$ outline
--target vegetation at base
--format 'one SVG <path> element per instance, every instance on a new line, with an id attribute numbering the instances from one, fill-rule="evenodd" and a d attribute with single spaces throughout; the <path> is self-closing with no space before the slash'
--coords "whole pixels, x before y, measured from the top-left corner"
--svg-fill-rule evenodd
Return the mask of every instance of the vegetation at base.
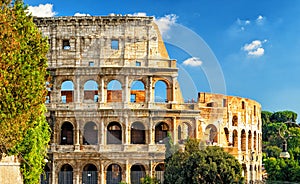
<path id="1" fill-rule="evenodd" d="M 147 175 L 143 178 L 141 178 L 141 184 L 160 184 L 160 182 L 157 178 L 153 178 L 148 175 Z"/>
<path id="2" fill-rule="evenodd" d="M 168 158 L 165 161 L 165 170 L 164 179 L 165 183 L 185 184 L 187 183 L 191 184 L 206 183 L 243 183 L 244 179 L 242 176 L 242 166 L 235 157 L 226 152 L 222 148 L 214 146 L 202 147 L 200 145 L 200 141 L 193 139 L 189 139 L 185 144 L 185 151 L 178 150 Z"/>
<path id="3" fill-rule="evenodd" d="M 47 39 L 42 37 L 42 35 L 34 24 L 31 16 L 27 15 L 26 8 L 21 0 L 4 0 L 0 2 L 0 155 L 6 154 L 19 156 L 22 165 L 21 170 L 23 175 L 24 183 L 38 183 L 40 175 L 43 171 L 44 164 L 44 159 L 47 153 L 47 146 L 50 139 L 50 130 L 44 115 L 46 111 L 44 104 L 45 100 L 46 90 L 45 86 L 47 73 L 46 71 L 47 63 L 46 55 L 48 51 L 48 46 Z"/>
<path id="4" fill-rule="evenodd" d="M 294 123 L 287 123 L 290 122 L 295 122 L 297 118 L 297 113 L 290 111 L 281 111 L 272 113 L 267 111 L 262 111 L 262 125 L 263 137 L 262 135 L 263 143 L 263 163 L 267 173 L 267 181 L 270 182 L 276 181 L 293 182 L 300 182 L 300 128 Z M 280 158 L 280 154 L 282 151 L 282 147 L 283 139 L 279 136 L 279 131 L 287 140 L 288 151 L 291 157 L 289 158 Z"/>

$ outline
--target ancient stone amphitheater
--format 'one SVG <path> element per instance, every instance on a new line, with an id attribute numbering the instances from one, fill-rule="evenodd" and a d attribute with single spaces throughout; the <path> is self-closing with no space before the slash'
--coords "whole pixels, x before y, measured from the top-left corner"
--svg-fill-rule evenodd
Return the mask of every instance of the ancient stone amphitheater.
<path id="1" fill-rule="evenodd" d="M 113 15 L 105 16 L 34 18 L 35 23 L 48 39 L 50 46 L 48 57 L 48 69 L 51 79 L 48 85 L 48 93 L 46 104 L 48 110 L 47 119 L 52 129 L 52 136 L 49 148 L 49 157 L 45 172 L 41 177 L 41 183 L 64 184 L 74 183 L 95 184 L 117 184 L 121 181 L 133 184 L 140 183 L 140 178 L 149 175 L 163 181 L 165 148 L 163 143 L 169 134 L 172 138 L 175 144 L 183 144 L 187 138 L 199 138 L 208 146 L 220 146 L 239 160 L 243 167 L 243 173 L 247 181 L 261 180 L 262 166 L 262 152 L 261 107 L 259 103 L 246 98 L 207 93 L 198 93 L 198 99 L 186 103 L 182 96 L 180 86 L 177 80 L 178 72 L 176 65 L 176 60 L 170 59 L 161 36 L 159 30 L 152 17 L 142 17 Z"/>

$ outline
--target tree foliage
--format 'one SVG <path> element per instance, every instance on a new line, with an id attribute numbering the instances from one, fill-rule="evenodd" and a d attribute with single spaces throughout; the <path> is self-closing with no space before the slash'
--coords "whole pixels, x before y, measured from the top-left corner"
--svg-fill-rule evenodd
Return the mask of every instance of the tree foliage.
<path id="1" fill-rule="evenodd" d="M 299 182 L 300 180 L 300 133 L 300 129 L 298 125 L 294 123 L 297 117 L 297 114 L 291 111 L 283 111 L 271 113 L 272 112 L 262 111 L 263 135 L 263 151 L 265 154 L 263 162 L 268 176 L 268 181 L 280 181 Z M 283 140 L 282 135 L 287 141 L 288 151 L 291 156 L 289 159 L 283 159 L 279 157 L 282 150 L 282 146 Z M 280 137 L 279 132 L 282 132 Z"/>
<path id="2" fill-rule="evenodd" d="M 165 183 L 186 184 L 187 183 L 191 184 L 206 183 L 243 183 L 242 170 L 241 164 L 231 155 L 223 150 L 222 148 L 214 146 L 207 147 L 203 149 L 200 149 L 199 144 L 200 142 L 196 140 L 188 140 L 185 146 L 185 151 L 178 151 L 173 154 L 166 162 L 166 168 L 164 177 L 165 179 Z"/>
<path id="3" fill-rule="evenodd" d="M 33 22 L 32 17 L 26 14 L 26 7 L 21 0 L 5 0 L 0 2 L 0 154 L 13 154 L 21 157 L 23 174 L 25 183 L 38 183 L 38 179 L 43 167 L 43 160 L 46 155 L 47 145 L 50 137 L 49 128 L 44 116 L 45 110 L 44 102 L 46 93 L 45 84 L 47 62 L 46 58 L 46 54 L 48 50 L 48 45 L 47 41 L 38 30 Z"/>

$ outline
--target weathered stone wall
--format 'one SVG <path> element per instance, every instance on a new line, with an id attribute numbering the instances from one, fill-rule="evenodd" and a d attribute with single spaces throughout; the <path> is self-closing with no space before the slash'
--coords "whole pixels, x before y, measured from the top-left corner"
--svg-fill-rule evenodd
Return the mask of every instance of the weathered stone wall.
<path id="1" fill-rule="evenodd" d="M 23 184 L 22 176 L 20 170 L 20 164 L 17 158 L 13 156 L 6 156 L 1 158 L 0 161 L 0 183 L 3 184 Z"/>

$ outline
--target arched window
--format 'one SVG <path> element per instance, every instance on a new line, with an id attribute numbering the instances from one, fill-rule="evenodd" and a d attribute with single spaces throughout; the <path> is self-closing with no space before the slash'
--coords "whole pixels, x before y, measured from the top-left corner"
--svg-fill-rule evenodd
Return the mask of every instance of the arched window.
<path id="1" fill-rule="evenodd" d="M 163 144 L 164 143 L 164 139 L 167 138 L 169 129 L 169 127 L 166 123 L 162 122 L 158 124 L 155 127 L 155 142 L 159 144 Z"/>
<path id="2" fill-rule="evenodd" d="M 155 83 L 155 89 L 154 94 L 155 96 L 154 101 L 157 102 L 163 103 L 168 102 L 167 89 L 167 85 L 164 81 L 160 80 Z"/>
<path id="3" fill-rule="evenodd" d="M 98 144 L 98 129 L 95 123 L 93 122 L 89 122 L 85 124 L 84 129 L 83 144 L 88 145 L 94 145 Z"/>
<path id="4" fill-rule="evenodd" d="M 241 131 L 241 149 L 242 151 L 246 151 L 246 133 L 244 129 Z"/>
<path id="5" fill-rule="evenodd" d="M 84 85 L 84 100 L 90 100 L 88 101 L 98 102 L 98 85 L 94 80 L 91 80 L 87 81 Z"/>
<path id="6" fill-rule="evenodd" d="M 155 177 L 161 182 L 159 183 L 164 183 L 164 177 L 165 165 L 162 163 L 158 164 L 155 168 Z"/>
<path id="7" fill-rule="evenodd" d="M 131 175 L 130 180 L 131 178 L 131 184 L 140 184 L 141 182 L 141 178 L 144 178 L 145 176 L 145 169 L 143 165 L 139 164 L 136 164 L 132 166 L 131 169 Z"/>
<path id="8" fill-rule="evenodd" d="M 130 102 L 134 103 L 135 102 L 139 103 L 140 102 L 145 102 L 145 90 L 144 83 L 141 81 L 133 81 L 133 82 L 131 86 L 130 98 Z"/>
<path id="9" fill-rule="evenodd" d="M 61 86 L 61 99 L 62 103 L 66 103 L 73 102 L 73 98 L 74 86 L 73 82 L 69 80 L 65 81 L 64 81 Z"/>
<path id="10" fill-rule="evenodd" d="M 132 124 L 131 129 L 131 144 L 144 144 L 146 143 L 145 138 L 146 140 L 145 135 L 145 128 L 143 124 L 139 122 L 136 122 Z"/>
<path id="11" fill-rule="evenodd" d="M 234 130 L 233 133 L 233 147 L 238 147 L 238 134 L 237 130 Z"/>
<path id="12" fill-rule="evenodd" d="M 119 184 L 122 180 L 122 171 L 121 167 L 117 164 L 112 164 L 108 166 L 106 174 L 106 184 Z"/>
<path id="13" fill-rule="evenodd" d="M 248 135 L 248 151 L 250 151 L 252 147 L 252 137 L 251 130 L 249 130 Z"/>
<path id="14" fill-rule="evenodd" d="M 117 80 L 111 80 L 107 85 L 107 102 L 122 102 L 122 87 L 121 83 Z"/>
<path id="15" fill-rule="evenodd" d="M 228 128 L 225 127 L 224 130 L 227 143 L 228 146 L 229 144 L 229 133 Z"/>
<path id="16" fill-rule="evenodd" d="M 63 124 L 61 128 L 61 145 L 73 145 L 73 126 L 70 122 L 67 122 L 63 123 Z"/>
<path id="17" fill-rule="evenodd" d="M 117 122 L 111 122 L 107 127 L 107 144 L 121 144 L 122 142 L 122 130 L 121 125 Z"/>
<path id="18" fill-rule="evenodd" d="M 62 166 L 60 171 L 59 174 L 59 184 L 73 184 L 73 170 L 72 166 L 68 165 L 70 164 L 66 164 Z"/>
<path id="19" fill-rule="evenodd" d="M 82 176 L 82 183 L 85 184 L 98 184 L 98 174 L 97 167 L 95 165 L 91 164 L 87 164 L 83 169 Z"/>
<path id="20" fill-rule="evenodd" d="M 232 119 L 232 126 L 238 126 L 238 118 L 235 114 Z"/>
<path id="21" fill-rule="evenodd" d="M 212 124 L 211 124 L 207 126 L 205 130 L 205 135 L 209 137 L 206 138 L 208 138 L 207 143 L 213 145 L 213 144 L 218 142 L 218 134 L 216 126 Z"/>
<path id="22" fill-rule="evenodd" d="M 191 127 L 188 123 L 184 122 L 181 127 L 181 125 L 178 126 L 178 142 L 180 143 L 184 143 L 184 141 L 188 139 L 190 136 L 191 138 L 193 131 L 192 133 Z"/>

